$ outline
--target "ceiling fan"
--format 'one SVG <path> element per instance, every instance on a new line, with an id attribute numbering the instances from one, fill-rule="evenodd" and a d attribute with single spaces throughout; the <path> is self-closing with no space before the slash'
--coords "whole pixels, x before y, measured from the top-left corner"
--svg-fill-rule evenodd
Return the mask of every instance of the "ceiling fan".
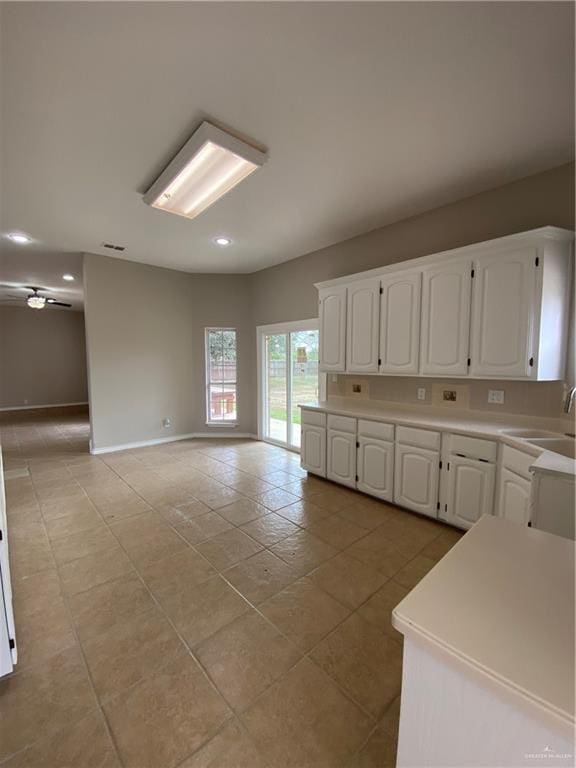
<path id="1" fill-rule="evenodd" d="M 40 310 L 48 306 L 59 306 L 69 308 L 73 305 L 69 303 L 61 302 L 54 298 L 40 295 L 39 292 L 45 290 L 41 288 L 32 286 L 26 286 L 24 287 L 33 292 L 26 297 L 26 302 L 29 308 Z M 22 299 L 25 297 L 12 294 L 10 298 Z"/>

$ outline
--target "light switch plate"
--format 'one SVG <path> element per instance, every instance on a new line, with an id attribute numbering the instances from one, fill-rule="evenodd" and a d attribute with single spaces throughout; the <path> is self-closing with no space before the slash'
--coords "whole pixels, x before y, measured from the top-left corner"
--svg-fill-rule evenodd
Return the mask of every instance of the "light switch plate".
<path id="1" fill-rule="evenodd" d="M 425 400 L 426 398 L 426 388 L 422 387 L 418 387 L 417 390 L 417 399 L 421 401 Z"/>
<path id="2" fill-rule="evenodd" d="M 488 390 L 488 403 L 499 404 L 504 404 L 505 396 L 505 390 Z"/>

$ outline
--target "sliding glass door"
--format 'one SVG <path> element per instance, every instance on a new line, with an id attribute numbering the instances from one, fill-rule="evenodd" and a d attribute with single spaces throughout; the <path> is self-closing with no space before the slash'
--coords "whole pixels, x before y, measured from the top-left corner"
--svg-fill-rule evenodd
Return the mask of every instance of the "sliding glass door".
<path id="1" fill-rule="evenodd" d="M 292 323 L 284 327 L 275 326 L 269 330 L 265 328 L 259 329 L 261 398 L 260 399 L 260 413 L 261 437 L 266 440 L 296 449 L 300 448 L 300 413 L 299 404 L 316 400 L 319 396 L 318 352 L 318 328 L 317 321 L 308 321 L 301 323 Z"/>

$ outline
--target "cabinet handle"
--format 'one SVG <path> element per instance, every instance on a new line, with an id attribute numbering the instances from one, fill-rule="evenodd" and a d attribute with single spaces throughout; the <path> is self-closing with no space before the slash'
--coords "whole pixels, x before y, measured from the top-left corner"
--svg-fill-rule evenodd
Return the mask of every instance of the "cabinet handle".
<path id="1" fill-rule="evenodd" d="M 532 367 L 533 367 L 534 363 L 534 359 L 532 356 L 529 360 L 529 366 Z"/>

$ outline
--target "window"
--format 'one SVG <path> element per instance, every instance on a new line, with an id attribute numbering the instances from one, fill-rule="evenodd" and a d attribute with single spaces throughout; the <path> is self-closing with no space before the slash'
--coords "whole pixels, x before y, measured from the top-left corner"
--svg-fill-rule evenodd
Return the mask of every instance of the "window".
<path id="1" fill-rule="evenodd" d="M 227 328 L 209 328 L 205 330 L 206 360 L 207 400 L 207 423 L 212 424 L 233 423 L 237 421 L 237 378 L 236 365 L 237 361 L 236 342 L 236 330 Z"/>

